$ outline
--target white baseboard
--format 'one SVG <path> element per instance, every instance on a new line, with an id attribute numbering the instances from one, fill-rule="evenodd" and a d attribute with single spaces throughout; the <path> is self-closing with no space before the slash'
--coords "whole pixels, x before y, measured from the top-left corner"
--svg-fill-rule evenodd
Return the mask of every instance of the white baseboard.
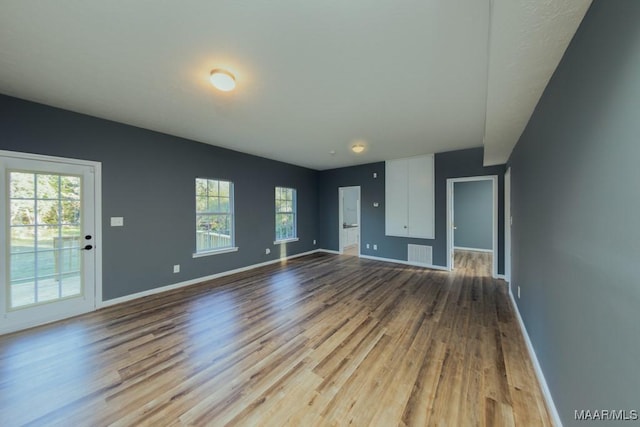
<path id="1" fill-rule="evenodd" d="M 98 302 L 96 308 L 103 308 L 144 297 L 160 293 L 185 287 L 222 277 L 246 271 L 273 264 L 283 261 L 311 254 L 322 251 L 322 250 L 317 249 L 314 250 L 268 261 L 243 267 L 189 280 L 152 289 L 104 301 Z"/>
<path id="2" fill-rule="evenodd" d="M 28 329 L 37 327 L 64 320 L 94 311 L 93 309 L 80 308 L 82 309 L 75 309 L 71 311 L 63 313 L 59 313 L 50 317 L 38 317 L 25 321 L 0 325 L 0 335 L 3 335 L 21 331 Z"/>
<path id="3" fill-rule="evenodd" d="M 509 287 L 509 295 L 519 324 L 526 343 L 527 348 L 533 363 L 536 376 L 542 388 L 542 392 L 553 422 L 556 427 L 564 427 L 561 420 L 542 370 L 535 352 L 535 350 L 529 336 L 525 326 L 510 286 Z"/>
<path id="4" fill-rule="evenodd" d="M 450 271 L 446 267 L 434 265 L 429 264 L 429 265 L 407 262 L 409 261 L 388 258 L 359 254 L 360 258 L 378 261 L 393 263 L 426 268 L 446 271 Z M 342 252 L 333 250 L 325 249 L 319 249 L 318 252 L 322 252 L 326 253 L 339 255 L 343 254 Z"/>
<path id="5" fill-rule="evenodd" d="M 493 249 L 482 249 L 476 248 L 464 247 L 454 246 L 454 250 L 462 250 L 469 251 L 480 252 L 493 253 Z"/>
<path id="6" fill-rule="evenodd" d="M 342 252 L 333 250 L 325 249 L 319 249 L 316 251 L 326 253 L 340 255 L 344 253 Z"/>
<path id="7" fill-rule="evenodd" d="M 360 254 L 360 258 L 378 261 L 393 263 L 406 265 L 438 270 L 449 271 L 446 267 L 436 265 L 428 264 L 430 265 L 409 262 L 409 261 L 394 259 L 380 257 L 365 255 Z"/>

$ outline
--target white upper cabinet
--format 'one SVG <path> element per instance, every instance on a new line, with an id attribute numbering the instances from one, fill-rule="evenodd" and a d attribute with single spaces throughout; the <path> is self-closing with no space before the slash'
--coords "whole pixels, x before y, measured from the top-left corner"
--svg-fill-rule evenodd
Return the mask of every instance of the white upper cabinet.
<path id="1" fill-rule="evenodd" d="M 415 157 L 386 161 L 385 184 L 386 201 L 385 206 L 385 234 L 391 236 L 423 238 L 434 239 L 434 155 L 425 155 Z"/>
<path id="2" fill-rule="evenodd" d="M 408 224 L 408 174 L 407 159 L 386 161 L 385 182 L 385 229 L 385 234 L 393 236 L 407 236 Z"/>

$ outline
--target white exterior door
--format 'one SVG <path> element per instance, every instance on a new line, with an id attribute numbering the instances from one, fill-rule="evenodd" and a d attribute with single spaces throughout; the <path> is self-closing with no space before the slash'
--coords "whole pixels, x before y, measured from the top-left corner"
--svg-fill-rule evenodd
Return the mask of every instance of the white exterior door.
<path id="1" fill-rule="evenodd" d="M 93 166 L 62 161 L 36 160 L 2 152 L 0 156 L 0 198 L 3 202 L 0 217 L 2 228 L 0 232 L 0 248 L 2 252 L 0 259 L 0 282 L 2 289 L 0 297 L 1 332 L 11 331 L 52 321 L 90 311 L 95 308 L 96 272 L 96 249 L 95 171 Z"/>

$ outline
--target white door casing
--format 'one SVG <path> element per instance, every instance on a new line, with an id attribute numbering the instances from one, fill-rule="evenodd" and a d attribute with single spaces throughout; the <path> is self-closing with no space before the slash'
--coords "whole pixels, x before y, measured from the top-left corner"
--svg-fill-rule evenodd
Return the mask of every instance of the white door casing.
<path id="1" fill-rule="evenodd" d="M 94 310 L 101 299 L 101 266 L 100 163 L 79 160 L 4 151 L 0 151 L 0 198 L 3 202 L 0 211 L 0 272 L 0 333 L 10 332 L 69 317 Z M 48 193 L 43 195 L 39 189 L 48 188 Z M 66 192 L 62 191 L 63 183 L 67 183 Z M 74 210 L 70 215 L 65 209 Z"/>

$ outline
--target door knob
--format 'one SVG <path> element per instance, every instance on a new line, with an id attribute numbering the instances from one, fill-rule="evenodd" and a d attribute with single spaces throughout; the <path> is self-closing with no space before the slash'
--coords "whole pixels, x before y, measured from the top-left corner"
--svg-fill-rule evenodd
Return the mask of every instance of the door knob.
<path id="1" fill-rule="evenodd" d="M 87 245 L 84 247 L 80 249 L 83 250 L 89 250 L 93 249 L 93 246 L 91 245 Z"/>

